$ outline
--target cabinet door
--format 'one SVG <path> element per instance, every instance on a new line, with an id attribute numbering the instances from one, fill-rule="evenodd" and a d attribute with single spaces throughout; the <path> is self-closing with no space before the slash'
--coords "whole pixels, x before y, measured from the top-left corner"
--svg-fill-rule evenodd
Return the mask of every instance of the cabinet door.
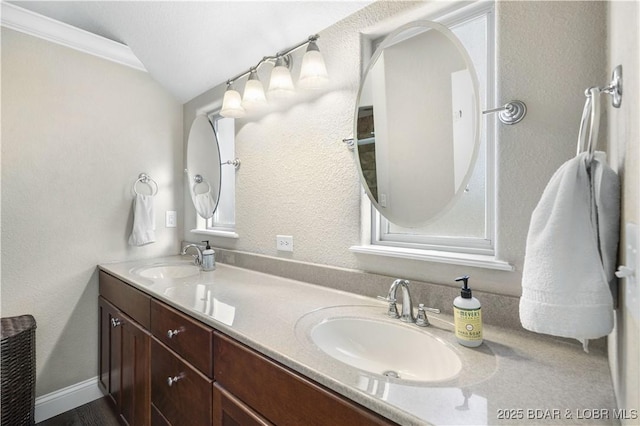
<path id="1" fill-rule="evenodd" d="M 103 298 L 99 296 L 99 319 L 100 323 L 99 334 L 99 383 L 110 398 L 112 402 L 119 410 L 120 404 L 120 380 L 121 358 L 121 345 L 122 341 L 121 328 L 122 321 L 121 316 L 121 312 L 114 306 L 109 303 Z"/>
<path id="2" fill-rule="evenodd" d="M 214 383 L 213 392 L 213 426 L 272 426 L 272 424 L 256 413 L 243 403 L 221 387 L 218 383 Z"/>
<path id="3" fill-rule="evenodd" d="M 100 333 L 99 340 L 100 344 L 99 357 L 100 378 L 99 382 L 114 404 L 117 412 L 124 423 L 133 426 L 150 424 L 150 335 L 130 318 L 100 296 L 99 301 Z"/>
<path id="4" fill-rule="evenodd" d="M 120 392 L 121 404 L 120 413 L 122 418 L 130 425 L 150 425 L 150 334 L 133 321 L 125 318 L 126 322 L 122 325 L 121 364 L 121 381 Z"/>

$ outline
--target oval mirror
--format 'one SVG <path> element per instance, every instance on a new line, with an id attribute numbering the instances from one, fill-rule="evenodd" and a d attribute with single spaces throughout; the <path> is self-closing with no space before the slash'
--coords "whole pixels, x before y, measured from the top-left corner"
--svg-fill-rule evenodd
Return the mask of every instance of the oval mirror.
<path id="1" fill-rule="evenodd" d="M 424 224 L 446 212 L 465 189 L 472 173 L 480 142 L 479 133 L 480 113 L 477 76 L 469 55 L 455 35 L 443 25 L 427 21 L 418 21 L 403 26 L 386 37 L 376 50 L 365 72 L 357 99 L 354 138 L 361 180 L 371 201 L 377 210 L 392 223 L 405 227 L 416 227 Z"/>
<path id="2" fill-rule="evenodd" d="M 189 189 L 196 212 L 204 219 L 208 219 L 212 217 L 217 207 L 219 199 L 221 178 L 221 160 L 217 138 L 212 124 L 207 116 L 199 115 L 194 120 L 190 129 L 187 148 L 187 176 Z"/>

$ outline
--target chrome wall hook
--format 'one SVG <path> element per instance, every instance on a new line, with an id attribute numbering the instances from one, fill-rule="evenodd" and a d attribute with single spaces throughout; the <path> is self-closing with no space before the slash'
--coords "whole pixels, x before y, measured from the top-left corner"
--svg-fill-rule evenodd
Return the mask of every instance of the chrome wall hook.
<path id="1" fill-rule="evenodd" d="M 483 110 L 483 114 L 498 113 L 498 117 L 500 121 L 504 124 L 511 125 L 515 124 L 521 121 L 526 115 L 527 110 L 524 102 L 518 100 L 514 100 L 509 102 L 501 107 L 496 108 L 484 111 Z"/>

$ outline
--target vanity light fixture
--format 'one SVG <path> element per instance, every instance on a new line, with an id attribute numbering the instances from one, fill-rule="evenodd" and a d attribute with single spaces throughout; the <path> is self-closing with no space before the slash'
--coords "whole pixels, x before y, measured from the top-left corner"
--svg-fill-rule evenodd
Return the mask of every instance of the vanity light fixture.
<path id="1" fill-rule="evenodd" d="M 220 115 L 229 118 L 242 118 L 248 113 L 258 111 L 268 105 L 268 100 L 273 102 L 292 97 L 295 93 L 294 83 L 290 72 L 292 61 L 291 53 L 295 50 L 306 45 L 307 49 L 302 59 L 298 84 L 301 89 L 309 90 L 320 89 L 328 82 L 328 76 L 325 64 L 316 42 L 319 37 L 318 35 L 311 35 L 308 39 L 272 56 L 265 56 L 253 67 L 227 80 L 227 88 L 224 95 Z M 268 62 L 274 64 L 269 81 L 269 87 L 265 96 L 264 87 L 258 76 L 258 70 L 261 65 Z M 249 74 L 242 96 L 233 86 L 233 82 Z"/>
<path id="2" fill-rule="evenodd" d="M 264 88 L 258 76 L 255 68 L 251 69 L 249 77 L 246 83 L 242 99 L 242 106 L 245 110 L 250 112 L 261 109 L 267 105 Z"/>
<path id="3" fill-rule="evenodd" d="M 299 83 L 300 87 L 311 90 L 320 88 L 328 82 L 328 76 L 324 60 L 319 50 L 315 41 L 310 41 L 302 61 Z"/>
<path id="4" fill-rule="evenodd" d="M 223 99 L 223 105 L 220 113 L 223 117 L 234 118 L 240 118 L 245 116 L 245 110 L 242 106 L 242 99 L 240 93 L 234 89 L 232 84 L 228 83 Z"/>
<path id="5" fill-rule="evenodd" d="M 270 100 L 276 101 L 280 99 L 284 99 L 292 97 L 295 93 L 295 90 L 291 74 L 288 67 L 284 56 L 279 56 L 276 61 L 275 66 L 272 71 L 271 74 L 268 92 L 267 94 Z"/>

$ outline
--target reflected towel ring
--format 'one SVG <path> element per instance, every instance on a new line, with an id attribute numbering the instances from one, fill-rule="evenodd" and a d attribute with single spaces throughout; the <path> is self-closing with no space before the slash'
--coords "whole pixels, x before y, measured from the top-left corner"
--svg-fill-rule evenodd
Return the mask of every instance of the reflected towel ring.
<path id="1" fill-rule="evenodd" d="M 211 186 L 201 175 L 197 174 L 193 177 L 194 181 L 193 190 L 194 194 L 198 194 L 196 190 L 197 185 L 203 183 L 207 185 L 207 191 L 202 194 L 207 193 L 211 191 Z"/>
<path id="2" fill-rule="evenodd" d="M 157 182 L 150 177 L 150 176 L 145 173 L 140 173 L 138 179 L 134 182 L 133 186 L 133 190 L 136 195 L 142 195 L 137 191 L 136 186 L 138 182 L 142 183 L 147 184 L 150 186 L 151 190 L 151 196 L 155 196 L 158 192 L 158 186 Z"/>

